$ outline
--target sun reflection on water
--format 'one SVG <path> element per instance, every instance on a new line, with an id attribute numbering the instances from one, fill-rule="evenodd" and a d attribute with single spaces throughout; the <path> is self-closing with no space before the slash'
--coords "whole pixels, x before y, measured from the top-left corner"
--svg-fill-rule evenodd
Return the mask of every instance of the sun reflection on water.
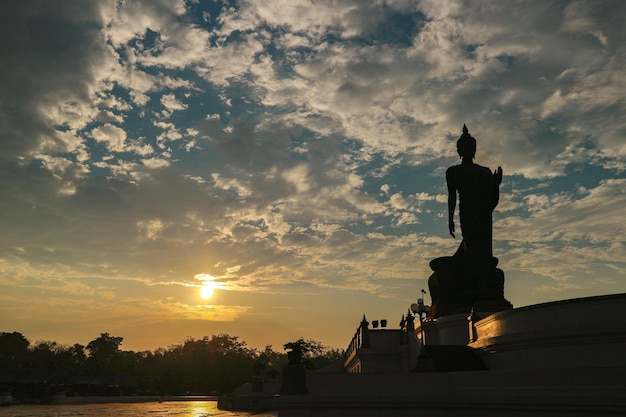
<path id="1" fill-rule="evenodd" d="M 217 402 L 196 402 L 192 403 L 189 403 L 189 408 L 190 408 L 188 416 L 191 417 L 204 417 L 218 415 L 214 412 L 218 411 L 216 407 Z"/>

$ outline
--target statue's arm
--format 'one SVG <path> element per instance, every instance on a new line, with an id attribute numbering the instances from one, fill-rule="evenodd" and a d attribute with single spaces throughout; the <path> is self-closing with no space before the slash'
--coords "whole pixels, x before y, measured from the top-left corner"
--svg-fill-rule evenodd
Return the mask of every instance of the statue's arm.
<path id="1" fill-rule="evenodd" d="M 455 233 L 454 214 L 456 207 L 457 193 L 457 189 L 454 183 L 454 176 L 449 168 L 446 172 L 446 179 L 448 191 L 448 224 L 450 235 L 455 239 Z"/>
<path id="2" fill-rule="evenodd" d="M 495 170 L 493 175 L 494 179 L 494 184 L 492 198 L 492 205 L 491 210 L 493 211 L 497 205 L 499 201 L 499 187 L 502 181 L 503 173 L 502 167 L 498 167 L 496 171 Z"/>

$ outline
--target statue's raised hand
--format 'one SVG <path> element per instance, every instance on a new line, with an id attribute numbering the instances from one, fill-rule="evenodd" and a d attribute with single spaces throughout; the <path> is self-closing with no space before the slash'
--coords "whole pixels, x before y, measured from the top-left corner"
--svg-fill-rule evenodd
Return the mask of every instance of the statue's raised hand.
<path id="1" fill-rule="evenodd" d="M 494 171 L 494 178 L 497 186 L 499 186 L 501 184 L 503 175 L 503 172 L 501 167 L 498 167 L 496 171 Z"/>

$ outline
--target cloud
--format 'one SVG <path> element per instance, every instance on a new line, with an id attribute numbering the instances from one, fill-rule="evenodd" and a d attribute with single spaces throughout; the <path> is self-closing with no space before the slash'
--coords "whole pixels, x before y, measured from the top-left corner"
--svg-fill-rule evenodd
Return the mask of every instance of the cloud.
<path id="1" fill-rule="evenodd" d="M 185 9 L 184 1 L 180 0 L 170 1 L 165 0 L 161 1 L 152 1 L 147 3 L 139 2 L 128 2 L 117 5 L 112 4 L 104 10 L 105 16 L 109 30 L 108 32 L 112 43 L 115 47 L 123 46 L 130 41 L 138 36 L 143 35 L 148 28 L 157 33 L 179 27 L 176 17 L 184 13 Z"/>
<path id="2" fill-rule="evenodd" d="M 0 133 L 3 138 L 0 147 L 5 158 L 20 156 L 28 157 L 37 152 L 64 151 L 63 147 L 56 137 L 53 124 L 65 125 L 75 129 L 84 126 L 86 120 L 94 117 L 98 111 L 92 107 L 93 94 L 96 89 L 95 68 L 104 63 L 108 56 L 100 34 L 101 22 L 99 13 L 102 2 L 95 1 L 88 4 L 72 1 L 68 1 L 61 4 L 34 2 L 27 5 L 18 3 L 6 4 L 0 22 L 0 35 L 6 42 L 0 53 L 1 70 L 0 95 L 4 98 L 0 104 Z"/>
<path id="3" fill-rule="evenodd" d="M 163 168 L 169 166 L 170 164 L 169 162 L 163 159 L 157 158 L 152 158 L 148 159 L 145 159 L 142 161 L 145 166 L 149 168 L 154 169 Z"/>
<path id="4" fill-rule="evenodd" d="M 122 129 L 114 125 L 108 123 L 100 127 L 94 128 L 91 132 L 93 138 L 98 142 L 104 143 L 107 149 L 112 152 L 122 152 L 125 148 L 125 143 L 127 138 L 125 130 Z"/>
<path id="5" fill-rule="evenodd" d="M 279 36 L 275 41 L 284 48 L 286 59 L 271 66 L 264 59 L 250 68 L 257 77 L 253 85 L 261 93 L 265 104 L 284 107 L 284 121 L 300 124 L 323 134 L 329 132 L 318 124 L 319 118 L 337 131 L 389 153 L 412 151 L 418 154 L 417 161 L 429 156 L 450 154 L 446 142 L 433 142 L 430 137 L 448 137 L 450 127 L 468 122 L 472 130 L 480 133 L 479 155 L 490 164 L 505 164 L 511 171 L 531 178 L 550 177 L 563 174 L 564 165 L 555 166 L 550 162 L 568 144 L 564 136 L 567 128 L 556 119 L 537 123 L 537 119 L 552 116 L 568 102 L 574 108 L 581 108 L 576 101 L 583 96 L 564 93 L 574 88 L 581 88 L 595 78 L 607 80 L 602 68 L 614 66 L 596 43 L 580 43 L 579 31 L 566 30 L 556 34 L 546 21 L 562 22 L 567 28 L 572 18 L 570 8 L 564 10 L 551 3 L 534 8 L 520 8 L 517 13 L 515 30 L 509 24 L 511 9 L 503 7 L 489 7 L 480 2 L 467 9 L 460 3 L 446 3 L 446 8 L 425 2 L 420 5 L 427 19 L 408 47 L 385 48 L 348 42 L 340 44 L 329 43 L 316 33 L 336 27 L 345 29 L 348 37 L 362 34 L 355 28 L 369 28 L 366 15 L 354 14 L 344 21 L 340 17 L 351 8 L 350 2 L 340 3 L 332 13 L 326 13 L 327 3 L 316 5 L 315 22 L 306 19 L 312 15 L 304 4 L 293 4 L 270 16 L 261 5 L 252 2 L 243 4 L 231 17 L 239 24 L 232 27 L 226 24 L 220 29 L 225 35 L 228 30 L 251 30 L 265 22 L 271 25 L 308 28 L 307 43 L 300 42 L 293 47 Z M 594 96 L 608 103 L 592 104 L 591 96 L 587 110 L 617 103 L 619 99 L 612 93 Z M 557 76 L 575 67 L 584 78 L 574 84 Z M 598 146 L 606 128 L 596 125 L 590 132 Z M 535 137 L 550 131 L 557 132 L 549 142 L 538 142 Z M 609 40 L 619 22 L 611 21 L 603 36 Z M 500 137 L 508 137 L 509 152 L 503 152 Z M 397 7 L 398 14 L 415 12 L 407 7 Z M 503 127 L 518 124 L 522 128 L 512 131 Z M 389 14 L 379 13 L 377 19 L 390 18 Z M 577 55 L 560 52 L 571 49 L 577 50 Z M 290 18 L 295 12 L 301 16 L 296 22 Z M 521 152 L 531 145 L 537 152 Z M 306 55 L 298 50 L 304 44 L 308 50 Z M 614 74 L 623 73 L 621 66 Z M 528 43 L 529 35 L 536 40 Z"/>
<path id="6" fill-rule="evenodd" d="M 530 194 L 525 197 L 524 206 L 531 215 L 523 219 L 513 217 L 500 220 L 505 223 L 499 230 L 506 230 L 519 242 L 547 242 L 556 239 L 567 242 L 585 239 L 595 244 L 608 244 L 613 240 L 613 236 L 626 232 L 621 217 L 622 206 L 626 204 L 625 184 L 624 179 L 610 179 L 601 181 L 599 185 L 592 189 L 585 190 L 582 197 L 566 194 Z"/>
<path id="7" fill-rule="evenodd" d="M 187 105 L 184 104 L 178 100 L 174 94 L 167 94 L 162 96 L 161 100 L 160 100 L 162 105 L 170 112 L 178 110 L 183 110 L 187 108 Z"/>

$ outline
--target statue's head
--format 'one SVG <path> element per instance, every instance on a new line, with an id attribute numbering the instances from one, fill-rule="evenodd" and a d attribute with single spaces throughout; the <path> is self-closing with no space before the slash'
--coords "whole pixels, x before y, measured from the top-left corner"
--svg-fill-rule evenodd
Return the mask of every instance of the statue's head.
<path id="1" fill-rule="evenodd" d="M 457 142 L 457 152 L 461 158 L 468 158 L 473 159 L 475 155 L 476 151 L 476 140 L 469 133 L 467 128 L 465 124 L 463 126 L 463 133 Z"/>

